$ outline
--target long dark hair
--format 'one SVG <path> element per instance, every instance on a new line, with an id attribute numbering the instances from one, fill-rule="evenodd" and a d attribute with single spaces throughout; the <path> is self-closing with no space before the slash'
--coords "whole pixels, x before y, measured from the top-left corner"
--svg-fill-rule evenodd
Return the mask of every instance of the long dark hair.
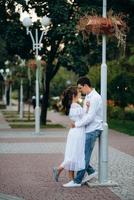
<path id="1" fill-rule="evenodd" d="M 67 88 L 63 93 L 62 97 L 62 101 L 63 109 L 66 115 L 70 114 L 69 113 L 69 111 L 73 98 L 73 96 L 76 97 L 78 93 L 77 88 L 76 86 L 71 86 Z"/>

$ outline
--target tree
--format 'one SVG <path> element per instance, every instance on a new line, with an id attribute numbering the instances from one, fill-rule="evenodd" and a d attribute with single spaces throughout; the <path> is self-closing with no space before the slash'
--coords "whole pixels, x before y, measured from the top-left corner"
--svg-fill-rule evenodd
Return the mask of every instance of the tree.
<path id="1" fill-rule="evenodd" d="M 31 56 L 31 55 L 30 51 L 32 46 L 31 43 L 30 39 L 27 37 L 26 38 L 25 29 L 20 21 L 20 15 L 16 10 L 17 7 L 20 3 L 24 5 L 25 3 L 25 1 L 21 0 L 15 0 L 17 1 L 11 0 L 6 0 L 4 1 L 0 1 L 0 11 L 1 9 L 0 16 L 0 41 L 4 41 L 2 43 L 4 48 L 3 53 L 4 56 L 0 56 L 0 62 L 3 63 L 4 63 L 5 60 L 12 60 L 12 59 L 15 55 L 19 55 L 22 58 L 27 58 Z"/>
<path id="2" fill-rule="evenodd" d="M 56 75 L 51 82 L 50 89 L 50 96 L 53 97 L 59 96 L 63 93 L 64 89 L 70 85 L 75 85 L 76 83 L 77 78 L 78 78 L 76 74 L 74 72 L 70 71 L 69 71 L 65 68 L 61 67 L 57 73 Z"/>
<path id="3" fill-rule="evenodd" d="M 134 85 L 134 75 L 126 73 L 121 73 L 121 74 L 115 77 L 112 81 L 110 85 L 111 93 L 112 98 L 114 99 L 115 103 L 124 108 L 126 106 L 129 104 L 134 104 L 133 95 L 134 97 L 134 89 L 133 91 Z"/>
<path id="4" fill-rule="evenodd" d="M 5 60 L 5 59 L 7 56 L 6 43 L 5 42 L 1 37 L 0 35 L 0 45 L 1 43 L 0 48 L 0 66 L 2 66 Z"/>

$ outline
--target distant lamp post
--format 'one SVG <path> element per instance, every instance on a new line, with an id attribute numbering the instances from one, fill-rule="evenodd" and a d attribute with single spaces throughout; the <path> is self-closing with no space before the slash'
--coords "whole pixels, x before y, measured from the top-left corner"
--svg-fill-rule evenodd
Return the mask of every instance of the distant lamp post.
<path id="1" fill-rule="evenodd" d="M 20 112 L 20 119 L 23 119 L 24 112 L 24 108 L 23 97 L 23 75 L 24 74 L 20 73 L 20 110 L 19 108 Z M 21 67 L 21 72 L 22 70 L 22 69 L 25 65 L 25 60 L 22 60 L 19 66 Z"/>
<path id="2" fill-rule="evenodd" d="M 20 83 L 20 119 L 23 119 L 23 109 L 24 111 L 23 106 L 23 78 L 21 78 Z"/>
<path id="3" fill-rule="evenodd" d="M 71 80 L 67 80 L 66 83 L 67 86 L 71 85 Z"/>
<path id="4" fill-rule="evenodd" d="M 4 63 L 7 69 L 6 68 L 7 72 L 7 76 L 8 76 L 7 82 L 7 86 L 8 88 L 6 89 L 9 89 L 9 95 L 6 96 L 8 97 L 7 100 L 8 98 L 7 103 L 11 108 L 12 104 L 12 72 L 8 67 L 10 63 L 8 60 L 6 61 L 4 62 L 6 63 Z"/>
<path id="5" fill-rule="evenodd" d="M 7 105 L 7 93 L 8 87 L 6 81 L 7 81 L 7 77 L 10 73 L 10 71 L 7 67 L 7 69 L 3 70 L 5 69 L 0 69 L 0 72 L 4 80 L 5 84 L 5 86 L 3 98 L 4 104 Z"/>
<path id="6" fill-rule="evenodd" d="M 36 99 L 35 116 L 35 133 L 39 134 L 40 132 L 40 115 L 39 98 L 39 72 L 38 63 L 40 62 L 39 58 L 38 51 L 41 50 L 42 46 L 42 42 L 41 44 L 44 34 L 45 36 L 48 30 L 48 28 L 51 22 L 50 18 L 49 18 L 46 16 L 44 16 L 40 21 L 42 25 L 43 28 L 44 26 L 44 31 L 43 29 L 40 37 L 39 39 L 38 29 L 35 29 L 35 40 L 33 35 L 31 31 L 30 29 L 29 31 L 29 27 L 32 26 L 32 21 L 30 17 L 28 17 L 24 18 L 23 23 L 23 24 L 26 28 L 27 32 L 27 35 L 30 35 L 33 45 L 33 50 L 35 50 L 36 60 L 37 65 L 36 72 Z"/>

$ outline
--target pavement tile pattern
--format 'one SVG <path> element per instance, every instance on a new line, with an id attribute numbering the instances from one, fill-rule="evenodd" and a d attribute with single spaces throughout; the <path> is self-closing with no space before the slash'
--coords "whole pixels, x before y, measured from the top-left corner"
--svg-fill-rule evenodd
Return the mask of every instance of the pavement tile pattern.
<path id="1" fill-rule="evenodd" d="M 61 176 L 59 183 L 56 183 L 53 179 L 52 172 L 52 168 L 56 163 L 60 163 L 63 155 L 57 154 L 47 154 L 43 155 L 39 154 L 35 155 L 25 154 L 21 155 L 15 154 L 0 155 L 0 161 L 2 164 L 1 169 L 2 167 L 1 175 L 0 180 L 1 178 L 0 185 L 0 191 L 7 194 L 14 195 L 24 198 L 26 200 L 69 200 L 74 199 L 83 200 L 90 196 L 91 200 L 95 199 L 100 200 L 102 199 L 107 200 L 120 200 L 117 196 L 107 188 L 90 188 L 86 186 L 79 188 L 75 188 L 67 189 L 62 187 L 62 184 L 68 181 L 65 171 Z"/>
<path id="2" fill-rule="evenodd" d="M 30 130 L 24 131 L 25 130 L 17 131 L 11 129 L 7 131 L 7 126 L 4 131 L 4 124 L 0 132 L 0 200 L 12 200 L 18 198 L 28 200 L 76 200 L 74 199 L 81 200 L 89 199 L 92 200 L 134 200 L 134 147 L 133 145 L 134 141 L 134 137 L 127 136 L 123 134 L 118 133 L 114 131 L 110 130 L 109 139 L 109 179 L 115 181 L 120 185 L 117 187 L 99 187 L 91 188 L 85 185 L 80 188 L 63 188 L 62 184 L 68 182 L 67 172 L 63 172 L 58 183 L 55 182 L 52 175 L 52 168 L 57 165 L 62 161 L 65 145 L 67 133 L 68 129 L 52 130 L 45 130 L 41 131 L 40 135 L 34 134 L 34 130 L 28 131 Z M 98 166 L 98 145 L 96 144 L 93 154 L 92 159 L 92 163 L 96 169 Z M 54 118 L 58 119 L 55 113 Z M 51 115 L 52 118 L 52 112 Z"/>

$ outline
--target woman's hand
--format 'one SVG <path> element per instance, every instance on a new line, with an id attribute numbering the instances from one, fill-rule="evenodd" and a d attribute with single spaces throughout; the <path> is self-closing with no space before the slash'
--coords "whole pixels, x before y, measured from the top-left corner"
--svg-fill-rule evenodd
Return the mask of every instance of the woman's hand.
<path id="1" fill-rule="evenodd" d="M 90 105 L 90 102 L 86 102 L 86 105 L 89 109 Z"/>
<path id="2" fill-rule="evenodd" d="M 75 123 L 73 122 L 71 122 L 71 128 L 75 128 Z"/>
<path id="3" fill-rule="evenodd" d="M 87 101 L 86 104 L 87 109 L 86 107 L 86 114 L 88 111 L 90 106 L 90 102 Z"/>

